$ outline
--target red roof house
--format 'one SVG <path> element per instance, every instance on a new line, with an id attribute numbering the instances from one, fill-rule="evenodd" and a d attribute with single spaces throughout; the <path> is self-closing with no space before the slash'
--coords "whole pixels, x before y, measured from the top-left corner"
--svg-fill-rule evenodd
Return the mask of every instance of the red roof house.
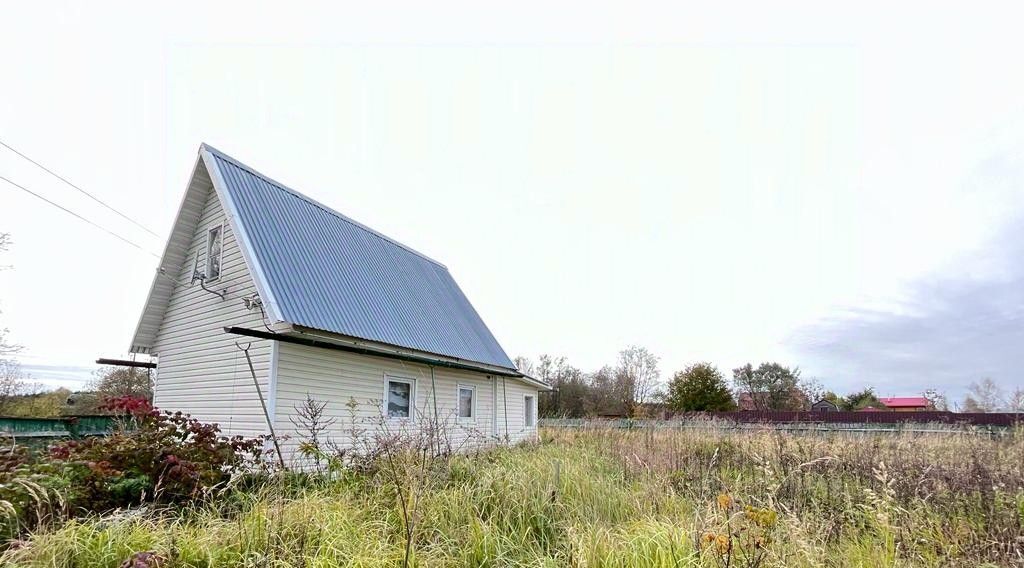
<path id="1" fill-rule="evenodd" d="M 888 410 L 899 411 L 915 411 L 928 410 L 932 409 L 932 404 L 926 397 L 884 397 L 878 399 Z"/>

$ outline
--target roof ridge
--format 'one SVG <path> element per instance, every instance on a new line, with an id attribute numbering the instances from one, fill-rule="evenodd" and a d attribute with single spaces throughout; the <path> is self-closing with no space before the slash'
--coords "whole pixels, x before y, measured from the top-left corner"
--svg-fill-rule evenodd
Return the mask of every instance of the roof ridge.
<path id="1" fill-rule="evenodd" d="M 447 266 L 423 253 L 357 221 L 318 201 L 264 174 L 206 143 L 201 143 L 200 151 L 205 149 L 213 154 L 254 175 L 297 198 L 301 199 L 322 210 L 337 217 L 341 220 L 393 244 L 438 266 L 447 271 Z"/>

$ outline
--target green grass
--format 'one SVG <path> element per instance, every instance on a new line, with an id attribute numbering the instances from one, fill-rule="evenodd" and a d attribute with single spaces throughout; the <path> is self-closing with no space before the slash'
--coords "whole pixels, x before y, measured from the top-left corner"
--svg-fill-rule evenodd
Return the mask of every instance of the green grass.
<path id="1" fill-rule="evenodd" d="M 729 557 L 730 566 L 947 566 L 1010 565 L 1024 553 L 1024 437 L 1019 433 L 1001 441 L 952 436 L 910 439 L 897 436 L 804 438 L 768 433 L 732 434 L 710 430 L 703 432 L 546 431 L 540 446 L 502 449 L 430 463 L 427 476 L 406 486 L 419 500 L 414 514 L 412 566 L 531 566 L 626 567 L 722 566 Z M 165 559 L 160 568 L 231 566 L 257 567 L 400 566 L 405 555 L 404 527 L 394 479 L 379 472 L 327 481 L 282 477 L 253 492 L 234 492 L 215 503 L 184 510 L 121 511 L 101 518 L 78 519 L 34 533 L 0 557 L 0 565 L 26 567 L 116 567 L 136 552 L 154 550 Z M 706 540 L 732 534 L 728 553 Z"/>

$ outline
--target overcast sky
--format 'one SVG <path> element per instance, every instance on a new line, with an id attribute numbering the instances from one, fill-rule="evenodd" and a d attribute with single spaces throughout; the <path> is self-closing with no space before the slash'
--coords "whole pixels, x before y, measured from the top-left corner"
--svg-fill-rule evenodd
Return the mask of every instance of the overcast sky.
<path id="1" fill-rule="evenodd" d="M 272 13 L 253 3 L 178 2 L 156 12 L 149 3 L 38 5 L 10 2 L 0 25 L 0 138 L 153 229 L 154 238 L 0 147 L 0 173 L 124 236 L 148 251 L 161 252 L 200 143 L 205 141 L 316 199 L 445 263 L 510 354 L 560 353 L 587 371 L 611 361 L 626 344 L 642 344 L 661 356 L 663 376 L 695 360 L 710 360 L 726 370 L 744 363 L 777 359 L 841 392 L 872 385 L 883 395 L 912 395 L 933 386 L 958 399 L 969 382 L 988 375 L 1006 387 L 1020 385 L 1024 340 L 1024 41 L 1020 3 L 709 3 L 665 9 L 631 2 L 456 4 L 328 3 Z M 131 338 L 158 260 L 0 181 L 0 231 L 11 233 L 15 244 L 0 260 L 0 323 L 25 350 L 20 359 L 37 380 L 76 388 L 98 356 L 122 356 Z"/>

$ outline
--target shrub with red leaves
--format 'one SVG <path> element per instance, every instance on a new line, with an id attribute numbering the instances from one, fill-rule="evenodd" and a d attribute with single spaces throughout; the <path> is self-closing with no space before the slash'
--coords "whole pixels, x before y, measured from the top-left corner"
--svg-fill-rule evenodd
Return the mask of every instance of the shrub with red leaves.
<path id="1" fill-rule="evenodd" d="M 155 409 L 146 400 L 124 397 L 108 401 L 108 408 L 125 415 L 127 423 L 109 436 L 60 443 L 50 448 L 50 458 L 80 465 L 78 485 L 84 489 L 93 510 L 134 504 L 146 500 L 175 503 L 200 498 L 236 473 L 262 466 L 263 438 L 221 437 L 218 425 L 203 423 L 180 412 L 161 412 Z"/>
<path id="2" fill-rule="evenodd" d="M 59 492 L 68 513 L 99 512 L 146 502 L 183 503 L 204 498 L 236 474 L 261 471 L 267 463 L 263 458 L 264 438 L 222 437 L 218 425 L 202 423 L 186 414 L 157 411 L 145 400 L 121 397 L 108 401 L 108 408 L 124 416 L 121 426 L 109 436 L 64 441 L 51 446 L 47 453 L 0 473 L 0 497 L 14 504 L 17 510 L 23 501 L 27 511 L 31 509 L 32 495 L 20 495 L 20 484 L 6 483 L 17 479 L 30 480 L 40 486 Z M 32 523 L 32 518 L 22 517 L 21 527 Z"/>
<path id="3" fill-rule="evenodd" d="M 101 410 L 117 414 L 135 416 L 149 416 L 157 412 L 148 399 L 140 397 L 128 395 L 113 397 L 106 398 L 99 408 Z"/>

